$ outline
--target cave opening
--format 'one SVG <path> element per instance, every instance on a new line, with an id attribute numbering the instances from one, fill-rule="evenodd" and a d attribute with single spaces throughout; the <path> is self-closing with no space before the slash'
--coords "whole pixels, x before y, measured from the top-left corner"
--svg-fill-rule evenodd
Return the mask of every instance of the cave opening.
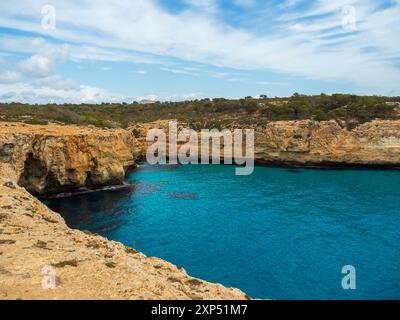
<path id="1" fill-rule="evenodd" d="M 22 187 L 26 188 L 31 194 L 38 195 L 46 193 L 50 193 L 59 192 L 61 189 L 60 183 L 55 176 L 54 173 L 48 170 L 45 162 L 35 157 L 33 153 L 29 153 L 24 163 L 24 168 L 22 173 L 17 183 Z"/>
<path id="2" fill-rule="evenodd" d="M 45 182 L 47 174 L 47 169 L 44 163 L 39 159 L 35 158 L 33 154 L 29 153 L 24 163 L 24 169 L 19 179 L 18 184 L 22 187 L 26 188 L 30 193 L 36 194 L 41 192 L 45 186 Z"/>

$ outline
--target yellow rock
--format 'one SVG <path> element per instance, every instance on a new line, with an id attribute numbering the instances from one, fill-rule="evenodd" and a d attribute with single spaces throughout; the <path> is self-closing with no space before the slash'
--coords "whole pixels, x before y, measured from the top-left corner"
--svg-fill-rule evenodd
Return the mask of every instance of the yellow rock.
<path id="1" fill-rule="evenodd" d="M 122 183 L 125 175 L 125 170 L 130 166 L 134 165 L 135 151 L 135 141 L 128 131 L 117 129 L 103 129 L 73 126 L 65 126 L 53 124 L 45 125 L 30 125 L 18 123 L 0 123 L 0 162 L 6 175 L 26 188 L 32 193 L 37 194 L 54 193 L 66 191 L 73 191 L 82 187 L 97 187 Z"/>

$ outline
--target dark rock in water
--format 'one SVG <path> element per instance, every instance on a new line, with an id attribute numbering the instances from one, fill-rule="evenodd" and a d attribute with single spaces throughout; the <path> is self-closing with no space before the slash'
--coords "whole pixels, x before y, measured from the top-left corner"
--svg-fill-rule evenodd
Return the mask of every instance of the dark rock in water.
<path id="1" fill-rule="evenodd" d="M 199 199 L 197 193 L 187 192 L 172 192 L 168 194 L 168 197 L 176 199 L 193 200 Z"/>
<path id="2" fill-rule="evenodd" d="M 139 196 L 143 196 L 151 194 L 160 190 L 160 185 L 151 185 L 151 183 L 147 181 L 142 181 L 134 183 L 134 185 L 136 188 L 136 195 Z"/>

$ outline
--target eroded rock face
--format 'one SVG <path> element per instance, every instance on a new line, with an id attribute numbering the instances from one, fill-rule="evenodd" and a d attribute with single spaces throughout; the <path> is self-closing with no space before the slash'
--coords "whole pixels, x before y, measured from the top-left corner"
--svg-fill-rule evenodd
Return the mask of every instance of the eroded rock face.
<path id="1" fill-rule="evenodd" d="M 125 175 L 125 170 L 130 166 L 134 165 L 135 151 L 135 140 L 128 131 L 114 129 L 110 130 L 75 126 L 64 126 L 52 124 L 42 126 L 17 123 L 0 123 L 0 162 L 3 169 L 2 174 L 8 176 L 34 194 L 44 194 L 68 191 L 73 191 L 82 187 L 97 187 L 122 183 Z"/>
<path id="2" fill-rule="evenodd" d="M 146 134 L 150 128 L 162 129 L 168 135 L 168 120 L 131 126 L 128 130 L 116 129 L 109 130 L 74 126 L 64 126 L 52 124 L 41 126 L 16 123 L 0 123 L 0 153 L 1 175 L 10 178 L 34 194 L 45 194 L 74 191 L 82 187 L 92 188 L 109 185 L 122 184 L 127 167 L 134 165 L 134 159 L 145 156 L 146 149 L 153 142 L 146 142 Z M 319 122 L 310 120 L 284 121 L 272 122 L 264 127 L 255 127 L 255 163 L 294 166 L 356 166 L 360 165 L 384 167 L 400 167 L 400 121 L 388 121 L 378 120 L 360 125 L 352 130 L 348 130 L 334 121 Z M 183 123 L 178 123 L 178 132 L 188 126 Z M 227 129 L 241 128 L 234 125 Z"/>
<path id="3" fill-rule="evenodd" d="M 260 163 L 270 163 L 313 166 L 324 165 L 332 165 L 347 166 L 358 165 L 381 166 L 400 167 L 400 121 L 388 121 L 378 120 L 363 124 L 350 131 L 342 127 L 335 121 L 319 122 L 308 120 L 302 121 L 282 121 L 270 123 L 266 128 L 257 128 L 255 142 L 256 161 Z"/>
<path id="4" fill-rule="evenodd" d="M 259 164 L 268 164 L 290 166 L 370 166 L 400 168 L 400 120 L 377 120 L 360 125 L 352 130 L 348 130 L 335 121 L 327 121 L 321 122 L 309 120 L 283 121 L 272 122 L 264 127 L 249 126 L 243 127 L 233 124 L 229 129 L 255 129 L 255 161 Z M 129 128 L 139 139 L 142 153 L 146 151 L 143 147 L 152 144 L 145 141 L 146 132 L 151 128 L 159 128 L 168 134 L 168 121 L 158 121 L 151 123 L 146 123 Z M 188 126 L 183 123 L 178 123 L 178 131 Z"/>

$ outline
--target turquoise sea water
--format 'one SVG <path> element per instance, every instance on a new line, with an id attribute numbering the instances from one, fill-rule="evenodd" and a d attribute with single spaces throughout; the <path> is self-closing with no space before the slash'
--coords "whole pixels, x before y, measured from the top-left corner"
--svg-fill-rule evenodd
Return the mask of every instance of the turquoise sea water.
<path id="1" fill-rule="evenodd" d="M 144 165 L 126 179 L 136 187 L 129 190 L 108 191 L 48 201 L 50 207 L 63 215 L 69 226 L 98 233 L 137 249 L 149 256 L 160 257 L 185 268 L 190 275 L 232 287 L 238 287 L 254 298 L 289 299 L 400 299 L 400 171 L 340 170 L 295 170 L 275 168 L 257 167 L 252 176 L 235 176 L 233 166 L 203 165 L 153 167 Z M 356 269 L 356 290 L 343 290 L 341 284 L 343 276 L 341 270 L 344 265 L 353 265 Z"/>

